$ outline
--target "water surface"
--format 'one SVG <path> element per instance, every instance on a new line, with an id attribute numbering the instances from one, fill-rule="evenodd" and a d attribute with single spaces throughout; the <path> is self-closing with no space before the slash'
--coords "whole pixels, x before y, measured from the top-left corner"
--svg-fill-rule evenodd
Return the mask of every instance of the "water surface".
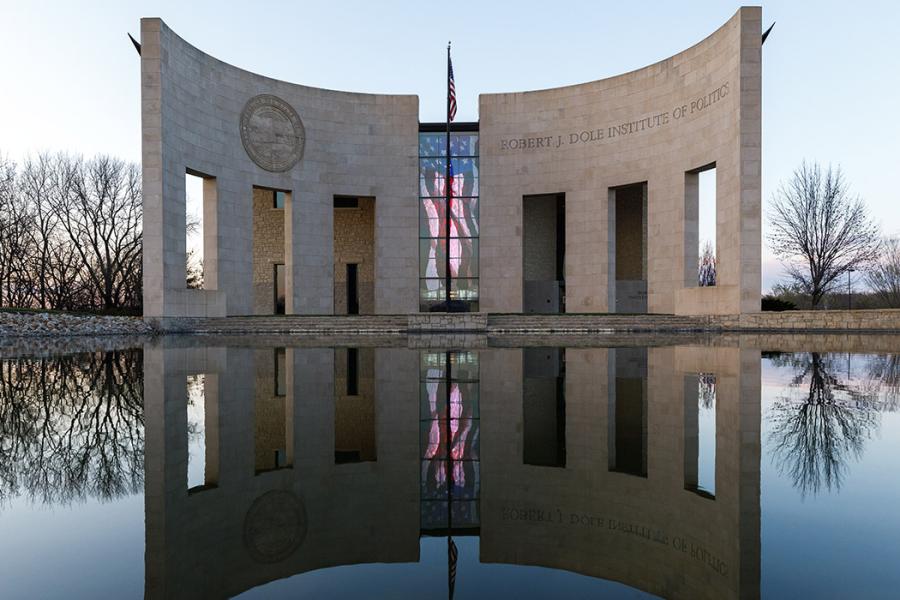
<path id="1" fill-rule="evenodd" d="M 900 584 L 900 478 L 900 338 L 766 337 L 645 340 L 603 348 L 604 338 L 571 340 L 564 346 L 498 346 L 496 340 L 396 340 L 374 347 L 292 345 L 290 340 L 172 338 L 122 350 L 36 357 L 8 351 L 0 363 L 0 596 L 12 598 L 377 597 L 518 597 L 627 598 L 892 597 Z"/>

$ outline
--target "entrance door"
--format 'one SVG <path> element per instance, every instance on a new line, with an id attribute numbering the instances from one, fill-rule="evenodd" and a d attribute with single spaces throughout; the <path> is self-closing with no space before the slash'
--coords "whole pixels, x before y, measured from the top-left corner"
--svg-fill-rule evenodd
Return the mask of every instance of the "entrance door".
<path id="1" fill-rule="evenodd" d="M 349 263 L 346 265 L 347 269 L 347 284 L 346 288 L 347 292 L 347 314 L 359 314 L 358 283 L 358 264 L 354 263 Z"/>

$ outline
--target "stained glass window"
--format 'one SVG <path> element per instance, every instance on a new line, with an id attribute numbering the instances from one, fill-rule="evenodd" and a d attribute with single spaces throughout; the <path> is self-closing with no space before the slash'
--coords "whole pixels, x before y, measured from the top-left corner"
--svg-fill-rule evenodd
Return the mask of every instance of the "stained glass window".
<path id="1" fill-rule="evenodd" d="M 419 133 L 419 204 L 420 310 L 424 312 L 446 301 L 446 268 L 448 251 L 451 281 L 450 298 L 466 302 L 470 311 L 478 310 L 479 290 L 478 280 L 479 248 L 479 135 L 473 132 L 450 134 L 451 171 L 450 200 L 450 232 L 448 241 L 446 216 L 447 196 L 446 133 Z"/>

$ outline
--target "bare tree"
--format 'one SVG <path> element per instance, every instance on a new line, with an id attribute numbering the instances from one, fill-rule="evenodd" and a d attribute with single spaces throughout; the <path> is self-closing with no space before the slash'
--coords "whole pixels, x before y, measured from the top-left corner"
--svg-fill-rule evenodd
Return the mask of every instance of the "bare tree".
<path id="1" fill-rule="evenodd" d="M 75 310 L 94 306 L 94 295 L 84 276 L 80 253 L 68 240 L 60 240 L 51 249 L 50 258 L 46 273 L 47 281 L 46 290 L 49 304 L 52 308 L 60 310 Z"/>
<path id="2" fill-rule="evenodd" d="M 13 258 L 11 246 L 12 231 L 15 227 L 14 218 L 12 211 L 16 197 L 16 165 L 4 156 L 0 154 L 0 307 L 8 300 L 6 292 L 11 276 Z"/>
<path id="3" fill-rule="evenodd" d="M 32 300 L 32 281 L 29 271 L 29 258 L 32 253 L 32 239 L 29 233 L 33 226 L 33 220 L 24 203 L 20 201 L 19 180 L 16 165 L 0 155 L 0 305 L 21 306 L 29 306 Z"/>
<path id="4" fill-rule="evenodd" d="M 717 258 L 713 249 L 711 242 L 707 241 L 704 245 L 702 251 L 699 261 L 698 280 L 699 286 L 715 286 L 717 275 Z"/>
<path id="5" fill-rule="evenodd" d="M 824 173 L 818 164 L 808 165 L 805 161 L 794 173 L 789 183 L 781 185 L 771 202 L 771 229 L 769 240 L 772 250 L 784 265 L 790 278 L 810 296 L 812 308 L 816 308 L 825 294 L 838 284 L 840 276 L 852 269 L 863 270 L 877 257 L 879 245 L 878 227 L 871 219 L 863 202 L 858 196 L 851 196 L 849 188 L 840 170 L 829 167 Z"/>
<path id="6" fill-rule="evenodd" d="M 202 254 L 191 248 L 187 249 L 186 264 L 186 287 L 190 289 L 202 289 L 203 285 L 203 259 Z M 202 222 L 199 216 L 195 215 L 188 215 L 186 225 L 186 236 L 190 240 L 200 236 Z"/>
<path id="7" fill-rule="evenodd" d="M 29 258 L 29 271 L 34 281 L 35 299 L 39 307 L 44 308 L 51 306 L 48 302 L 48 272 L 53 247 L 56 242 L 55 236 L 58 220 L 51 206 L 51 198 L 56 192 L 56 173 L 54 157 L 46 153 L 42 153 L 33 159 L 29 157 L 23 165 L 19 187 L 22 200 L 26 205 L 31 218 L 31 226 L 28 232 L 34 253 Z"/>
<path id="8" fill-rule="evenodd" d="M 142 215 L 140 178 L 138 166 L 102 155 L 89 160 L 62 154 L 43 153 L 27 158 L 21 168 L 0 154 L 0 306 L 49 308 L 66 310 L 138 308 L 142 301 Z"/>
<path id="9" fill-rule="evenodd" d="M 900 308 L 900 238 L 895 237 L 884 240 L 881 253 L 878 259 L 867 273 L 866 279 L 870 287 L 887 308 Z"/>
<path id="10" fill-rule="evenodd" d="M 67 159 L 61 167 L 62 185 L 67 187 L 67 191 L 59 194 L 55 206 L 60 222 L 80 256 L 85 274 L 96 292 L 99 306 L 107 309 L 125 306 L 129 292 L 127 288 L 134 283 L 133 273 L 140 270 L 142 242 L 141 233 L 142 208 L 140 171 L 136 165 L 106 156 L 98 156 L 87 161 L 79 159 Z"/>

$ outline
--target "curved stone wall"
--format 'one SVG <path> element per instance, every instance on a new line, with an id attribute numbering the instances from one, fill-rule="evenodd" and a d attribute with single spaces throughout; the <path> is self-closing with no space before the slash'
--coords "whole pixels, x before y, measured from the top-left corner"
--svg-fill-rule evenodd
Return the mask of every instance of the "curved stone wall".
<path id="1" fill-rule="evenodd" d="M 649 312 L 688 314 L 758 312 L 760 289 L 760 86 L 761 8 L 745 7 L 705 40 L 679 54 L 648 67 L 608 79 L 561 88 L 518 93 L 490 94 L 480 96 L 482 211 L 481 255 L 482 311 L 517 312 L 522 310 L 523 195 L 566 193 L 566 310 L 570 312 L 615 312 L 609 301 L 611 244 L 609 205 L 610 192 L 619 186 L 647 182 L 647 280 Z M 686 173 L 714 162 L 717 167 L 717 241 L 719 260 L 718 287 L 696 288 L 696 216 L 685 203 Z"/>
<path id="2" fill-rule="evenodd" d="M 644 184 L 642 238 L 646 240 L 639 285 L 648 313 L 733 314 L 759 311 L 760 267 L 761 8 L 745 6 L 714 34 L 686 51 L 651 66 L 616 77 L 564 88 L 480 96 L 481 176 L 480 309 L 489 312 L 523 311 L 523 196 L 565 193 L 565 300 L 567 312 L 616 312 L 614 199 L 617 187 Z M 417 172 L 418 100 L 416 96 L 352 94 L 297 85 L 253 74 L 212 58 L 182 40 L 158 18 L 141 21 L 144 208 L 144 310 L 147 317 L 214 316 L 253 314 L 253 186 L 289 191 L 283 215 L 288 314 L 332 314 L 334 310 L 333 197 L 339 196 L 375 197 L 374 310 L 377 314 L 418 312 L 418 227 Z M 696 287 L 697 228 L 696 186 L 688 174 L 714 162 L 717 168 L 717 208 L 718 286 Z M 185 283 L 185 171 L 206 176 L 204 200 L 205 290 L 187 290 Z"/>
<path id="3" fill-rule="evenodd" d="M 311 88 L 257 75 L 218 61 L 182 40 L 158 18 L 141 20 L 142 105 L 144 220 L 144 311 L 148 317 L 217 316 L 253 313 L 252 202 L 254 186 L 291 191 L 285 211 L 285 263 L 287 267 L 287 313 L 331 314 L 333 310 L 333 196 L 338 195 L 376 197 L 375 273 L 380 283 L 375 289 L 375 310 L 380 313 L 409 313 L 418 309 L 418 216 L 416 210 L 418 100 L 416 96 L 358 94 Z M 204 220 L 205 290 L 185 290 L 185 174 L 187 170 L 215 178 L 211 200 L 205 198 Z"/>

